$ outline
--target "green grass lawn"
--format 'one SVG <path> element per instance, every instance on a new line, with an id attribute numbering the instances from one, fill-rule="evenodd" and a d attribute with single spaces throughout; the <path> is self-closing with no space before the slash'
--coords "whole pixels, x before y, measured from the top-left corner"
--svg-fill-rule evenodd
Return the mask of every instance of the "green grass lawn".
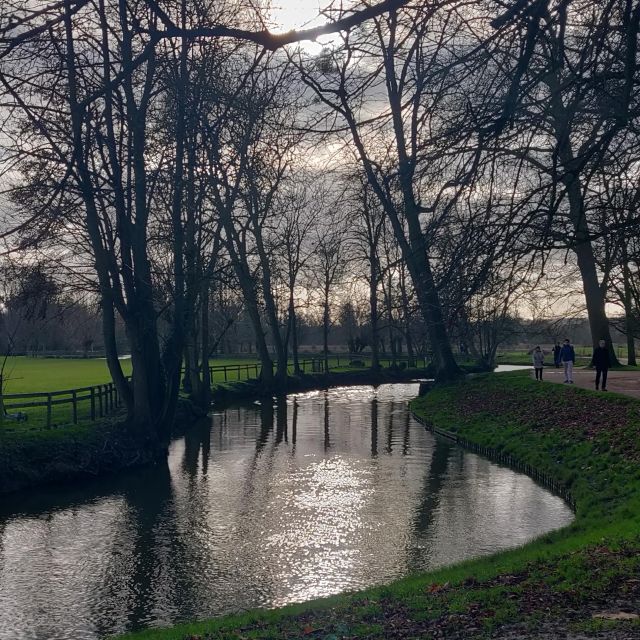
<path id="1" fill-rule="evenodd" d="M 4 390 L 6 394 L 56 391 L 107 383 L 111 379 L 105 359 L 71 359 L 37 358 L 18 356 L 8 358 L 4 373 L 5 379 Z M 125 374 L 131 374 L 131 362 L 129 358 L 121 361 Z"/>
<path id="2" fill-rule="evenodd" d="M 536 469 L 568 488 L 576 504 L 576 519 L 571 526 L 545 535 L 524 547 L 426 574 L 416 575 L 379 588 L 270 611 L 258 611 L 160 630 L 154 629 L 122 636 L 128 640 L 227 640 L 245 638 L 281 640 L 355 638 L 386 640 L 390 638 L 499 638 L 502 625 L 517 624 L 518 633 L 508 633 L 503 637 L 537 637 L 535 630 L 546 624 L 553 632 L 543 637 L 566 637 L 568 632 L 588 637 L 603 631 L 618 630 L 617 638 L 640 637 L 640 619 L 632 622 L 595 619 L 593 612 L 631 610 L 640 615 L 640 479 L 640 401 L 616 394 L 605 395 L 578 388 L 537 384 L 526 372 L 479 375 L 456 384 L 437 388 L 412 403 L 412 409 L 432 427 L 448 432 L 451 436 L 513 458 Z"/>

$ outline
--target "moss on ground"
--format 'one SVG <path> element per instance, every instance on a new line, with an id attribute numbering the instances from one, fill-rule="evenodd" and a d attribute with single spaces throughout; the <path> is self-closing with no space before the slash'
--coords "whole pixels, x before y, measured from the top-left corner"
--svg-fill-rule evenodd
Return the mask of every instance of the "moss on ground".
<path id="1" fill-rule="evenodd" d="M 491 448 L 538 469 L 568 488 L 576 502 L 576 520 L 567 528 L 547 534 L 524 547 L 426 574 L 413 576 L 387 586 L 270 611 L 260 611 L 161 630 L 149 630 L 121 637 L 125 640 L 157 640 L 269 638 L 288 639 L 414 638 L 529 637 L 540 629 L 550 637 L 596 636 L 605 630 L 609 637 L 640 637 L 638 622 L 593 618 L 596 612 L 637 610 L 640 590 L 640 402 L 614 393 L 605 396 L 577 388 L 537 383 L 524 373 L 477 375 L 457 384 L 440 387 L 413 402 L 412 410 L 434 428 L 446 429 L 462 439 Z"/>

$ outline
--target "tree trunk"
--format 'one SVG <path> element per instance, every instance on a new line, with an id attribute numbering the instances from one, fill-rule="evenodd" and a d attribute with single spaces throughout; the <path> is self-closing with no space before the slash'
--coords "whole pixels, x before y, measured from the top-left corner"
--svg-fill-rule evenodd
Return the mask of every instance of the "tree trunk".
<path id="1" fill-rule="evenodd" d="M 370 269 L 370 276 L 369 281 L 370 287 L 369 291 L 371 332 L 371 347 L 372 355 L 371 370 L 376 371 L 380 370 L 379 349 L 379 334 L 378 311 L 378 273 L 376 260 L 374 254 L 369 257 Z"/>
<path id="2" fill-rule="evenodd" d="M 412 337 L 410 327 L 410 319 L 409 302 L 407 292 L 405 272 L 404 268 L 402 268 L 400 274 L 400 287 L 402 299 L 404 320 L 405 320 L 405 336 L 408 359 L 408 367 L 415 367 L 416 363 Z"/>
<path id="3" fill-rule="evenodd" d="M 295 298 L 292 290 L 290 291 L 289 306 L 289 328 L 290 332 L 291 346 L 294 368 L 294 375 L 300 375 L 301 372 L 299 360 L 298 329 L 297 324 L 297 320 L 295 308 Z"/>
<path id="4" fill-rule="evenodd" d="M 323 344 L 324 366 L 325 373 L 329 373 L 329 351 L 328 342 L 330 318 L 329 299 L 329 286 L 325 283 L 324 299 L 323 322 Z"/>
<path id="5" fill-rule="evenodd" d="M 126 409 L 128 415 L 131 415 L 133 408 L 133 396 L 131 387 L 124 374 L 118 355 L 115 333 L 115 317 L 112 300 L 109 292 L 102 296 L 102 332 L 104 340 L 106 361 L 111 376 L 120 397 Z"/>
<path id="6" fill-rule="evenodd" d="M 209 282 L 205 281 L 202 286 L 201 299 L 201 358 L 202 376 L 201 395 L 199 401 L 200 406 L 204 407 L 208 407 L 211 401 L 211 374 L 209 364 Z"/>
<path id="7" fill-rule="evenodd" d="M 388 286 L 386 299 L 387 307 L 388 329 L 388 336 L 392 361 L 391 362 L 393 367 L 397 367 L 397 361 L 396 344 L 394 336 L 393 318 L 392 311 L 392 278 L 390 272 L 389 274 L 387 285 Z"/>
<path id="8" fill-rule="evenodd" d="M 636 366 L 636 357 L 634 333 L 634 327 L 632 297 L 631 284 L 628 263 L 628 258 L 625 251 L 623 254 L 623 272 L 624 294 L 625 324 L 627 344 L 627 364 L 630 366 Z"/>
<path id="9" fill-rule="evenodd" d="M 258 212 L 254 209 L 251 216 L 254 228 L 253 233 L 255 239 L 262 272 L 262 289 L 265 305 L 267 318 L 270 328 L 276 355 L 276 370 L 275 381 L 278 386 L 285 388 L 287 380 L 288 359 L 286 346 L 281 334 L 277 310 L 272 288 L 271 265 L 263 242 L 262 231 L 258 218 Z"/>
<path id="10" fill-rule="evenodd" d="M 595 259 L 584 212 L 583 201 L 580 186 L 576 177 L 569 175 L 565 181 L 569 200 L 571 220 L 574 228 L 576 239 L 576 244 L 574 248 L 582 281 L 588 316 L 593 348 L 597 348 L 599 340 L 605 340 L 608 346 L 612 367 L 619 364 L 612 342 L 609 323 L 605 310 L 605 296 L 598 279 Z"/>

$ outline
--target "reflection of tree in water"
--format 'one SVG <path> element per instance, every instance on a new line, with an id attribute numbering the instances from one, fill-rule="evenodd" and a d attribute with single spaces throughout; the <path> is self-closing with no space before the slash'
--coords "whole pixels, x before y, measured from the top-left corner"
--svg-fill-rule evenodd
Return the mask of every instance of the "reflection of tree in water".
<path id="1" fill-rule="evenodd" d="M 370 407 L 371 431 L 371 457 L 376 458 L 378 454 L 378 401 L 376 397 L 374 397 L 371 402 Z"/>
<path id="2" fill-rule="evenodd" d="M 209 419 L 204 419 L 187 429 L 184 435 L 185 450 L 181 465 L 184 472 L 194 479 L 197 474 L 199 463 L 200 453 L 202 450 L 202 473 L 206 476 L 211 445 L 211 423 Z"/>
<path id="3" fill-rule="evenodd" d="M 323 443 L 325 452 L 331 447 L 330 434 L 330 406 L 329 395 L 327 391 L 325 391 L 324 398 L 324 421 L 323 419 L 324 427 L 324 439 Z"/>
<path id="4" fill-rule="evenodd" d="M 410 434 L 412 419 L 411 414 L 409 410 L 407 410 L 404 415 L 405 419 L 405 423 L 403 437 L 402 455 L 405 456 L 409 455 L 410 451 Z"/>
<path id="5" fill-rule="evenodd" d="M 416 545 L 417 540 L 428 541 L 433 534 L 434 516 L 440 502 L 441 492 L 445 483 L 451 455 L 456 445 L 446 439 L 437 437 L 434 440 L 433 451 L 430 462 L 427 466 L 420 501 L 416 508 L 411 528 L 414 533 L 407 559 L 408 567 L 424 566 L 424 556 L 429 554 L 429 550 L 421 549 Z"/>
<path id="6" fill-rule="evenodd" d="M 291 443 L 292 445 L 291 452 L 292 458 L 295 454 L 297 439 L 298 413 L 298 405 L 297 398 L 294 396 L 292 404 L 292 431 Z"/>
<path id="7" fill-rule="evenodd" d="M 176 571 L 175 563 L 180 561 L 176 543 L 175 514 L 168 515 L 167 510 L 172 509 L 171 480 L 168 466 L 163 464 L 154 469 L 152 474 L 142 482 L 132 483 L 126 496 L 129 520 L 126 524 L 131 546 L 131 571 L 127 578 L 129 583 L 136 586 L 131 593 L 131 597 L 129 619 L 135 628 L 154 619 L 157 610 L 176 610 L 177 603 L 171 601 L 176 595 Z M 109 584 L 111 574 L 116 581 L 122 567 L 109 567 L 105 572 L 105 581 L 111 590 L 117 589 L 117 583 Z M 157 539 L 161 530 L 162 540 Z"/>
<path id="8" fill-rule="evenodd" d="M 276 437 L 275 444 L 278 445 L 284 440 L 286 444 L 288 441 L 288 411 L 287 396 L 279 396 L 276 401 Z"/>
<path id="9" fill-rule="evenodd" d="M 256 450 L 255 459 L 257 459 L 264 448 L 274 427 L 274 410 L 273 403 L 271 398 L 264 398 L 260 404 L 260 432 L 256 444 Z"/>
<path id="10" fill-rule="evenodd" d="M 394 412 L 396 404 L 392 400 L 388 404 L 388 411 L 387 434 L 387 442 L 385 452 L 390 455 L 393 450 L 393 441 L 394 419 Z"/>

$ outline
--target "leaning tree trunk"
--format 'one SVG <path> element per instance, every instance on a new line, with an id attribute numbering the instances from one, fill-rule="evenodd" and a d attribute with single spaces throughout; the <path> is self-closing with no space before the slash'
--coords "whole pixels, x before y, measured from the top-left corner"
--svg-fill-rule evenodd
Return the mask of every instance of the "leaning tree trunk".
<path id="1" fill-rule="evenodd" d="M 567 190 L 571 220 L 574 228 L 576 241 L 574 249 L 583 285 L 593 348 L 597 348 L 599 340 L 605 340 L 609 349 L 609 354 L 612 366 L 619 364 L 612 342 L 609 322 L 605 310 L 605 295 L 598 278 L 595 258 L 592 245 L 589 236 L 589 232 L 584 210 L 582 195 L 578 179 L 572 176 L 568 176 L 565 182 Z"/>
<path id="2" fill-rule="evenodd" d="M 246 257 L 246 253 L 239 239 L 235 242 L 236 235 L 233 222 L 228 211 L 224 210 L 222 214 L 222 222 L 226 237 L 226 244 L 233 267 L 241 289 L 249 318 L 254 330 L 257 350 L 261 363 L 261 381 L 267 386 L 272 386 L 274 382 L 273 367 L 273 362 L 270 356 L 259 311 L 254 279 L 250 271 Z"/>
<path id="3" fill-rule="evenodd" d="M 440 382 L 459 378 L 461 371 L 455 360 L 443 318 L 438 294 L 429 261 L 424 250 L 424 243 L 420 240 L 419 245 L 422 250 L 410 251 L 405 256 L 423 318 L 426 322 L 429 339 L 433 352 L 436 365 L 436 379 Z"/>
<path id="4" fill-rule="evenodd" d="M 372 163 L 368 157 L 353 114 L 346 108 L 344 114 L 350 128 L 356 148 L 364 166 L 368 181 L 383 207 L 386 215 L 391 224 L 415 289 L 421 313 L 426 325 L 436 364 L 436 378 L 443 382 L 459 378 L 463 374 L 455 360 L 442 314 L 440 301 L 427 253 L 427 247 L 420 219 L 420 211 L 416 204 L 413 189 L 412 163 L 408 159 L 403 144 L 403 128 L 401 100 L 397 99 L 393 105 L 393 114 L 400 161 L 399 171 L 404 201 L 403 220 L 395 204 L 382 187 L 378 179 Z M 410 232 L 407 240 L 405 222 Z"/>

